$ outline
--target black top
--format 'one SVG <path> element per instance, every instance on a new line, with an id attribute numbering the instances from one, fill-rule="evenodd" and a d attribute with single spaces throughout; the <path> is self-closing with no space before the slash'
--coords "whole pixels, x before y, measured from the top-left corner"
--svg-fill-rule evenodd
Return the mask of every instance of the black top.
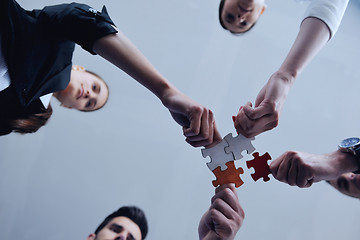
<path id="1" fill-rule="evenodd" d="M 8 90 L 0 92 L 0 111 L 0 132 L 9 133 L 12 129 L 1 130 L 1 128 L 7 128 L 1 121 L 18 118 L 25 113 L 37 113 L 45 110 L 39 104 L 39 97 L 51 93 L 65 89 L 69 83 L 72 63 L 72 55 L 76 43 L 89 52 L 95 54 L 92 50 L 93 43 L 98 39 L 107 35 L 117 32 L 104 6 L 101 13 L 85 4 L 71 3 L 45 7 L 41 10 L 26 11 L 14 0 L 0 0 L 0 29 L 2 38 L 1 47 L 8 69 L 11 81 L 11 85 Z"/>

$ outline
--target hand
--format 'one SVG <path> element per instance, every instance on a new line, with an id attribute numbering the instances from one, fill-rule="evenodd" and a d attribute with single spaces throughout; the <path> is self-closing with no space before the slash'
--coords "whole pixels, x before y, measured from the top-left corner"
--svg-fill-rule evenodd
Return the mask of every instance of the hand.
<path id="1" fill-rule="evenodd" d="M 204 240 L 211 240 L 215 239 L 230 240 L 234 239 L 236 235 L 242 224 L 243 220 L 245 216 L 244 212 L 238 200 L 235 188 L 232 184 L 227 184 L 219 187 L 215 190 L 215 194 L 211 200 L 211 205 L 209 209 L 205 212 L 200 221 L 198 229 L 199 235 L 199 239 Z"/>
<path id="2" fill-rule="evenodd" d="M 297 186 L 302 188 L 311 186 L 314 182 L 318 182 L 322 180 L 330 180 L 339 177 L 342 173 L 354 171 L 357 167 L 357 163 L 355 157 L 349 154 L 338 151 L 328 154 L 318 155 L 293 151 L 288 151 L 273 161 L 270 165 L 270 169 L 274 177 L 278 180 L 293 186 Z"/>
<path id="3" fill-rule="evenodd" d="M 170 88 L 167 92 L 162 98 L 162 101 L 165 107 L 167 107 L 171 114 L 173 118 L 179 125 L 183 126 L 183 133 L 186 138 L 186 141 L 191 145 L 195 147 L 205 146 L 209 146 L 221 140 L 221 136 L 216 127 L 214 116 L 213 112 L 205 107 L 192 100 L 180 92 L 173 88 Z"/>
<path id="4" fill-rule="evenodd" d="M 263 132 L 270 130 L 274 128 L 278 125 L 279 117 L 284 103 L 291 85 L 291 77 L 287 77 L 279 72 L 273 74 L 267 83 L 258 94 L 255 104 L 255 108 L 252 108 L 252 103 L 250 102 L 241 107 L 234 121 L 234 125 L 237 130 L 237 132 L 247 137 L 253 137 Z"/>

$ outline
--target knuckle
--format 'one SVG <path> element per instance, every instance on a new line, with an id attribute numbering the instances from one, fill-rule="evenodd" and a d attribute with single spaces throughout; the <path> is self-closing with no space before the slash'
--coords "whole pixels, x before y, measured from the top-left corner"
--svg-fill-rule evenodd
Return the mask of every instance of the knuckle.
<path id="1" fill-rule="evenodd" d="M 203 107 L 196 105 L 197 106 L 193 106 L 192 109 L 193 114 L 197 115 L 201 115 L 203 112 Z"/>
<path id="2" fill-rule="evenodd" d="M 210 135 L 211 135 L 209 131 L 205 131 L 207 132 L 202 132 L 201 135 L 202 138 L 207 141 L 208 139 L 209 141 Z"/>
<path id="3" fill-rule="evenodd" d="M 266 106 L 270 112 L 273 112 L 271 113 L 276 114 L 276 103 L 274 102 L 268 102 L 266 105 Z"/>
<path id="4" fill-rule="evenodd" d="M 292 160 L 298 158 L 298 153 L 294 151 L 289 151 L 285 153 L 285 158 L 288 159 Z"/>
<path id="5" fill-rule="evenodd" d="M 222 201 L 220 198 L 215 198 L 217 199 L 213 199 L 213 204 L 212 204 L 214 207 L 219 206 L 220 206 L 220 205 Z"/>
<path id="6" fill-rule="evenodd" d="M 279 119 L 277 116 L 276 120 L 275 118 L 273 122 L 271 122 L 270 127 L 273 128 L 277 127 L 279 123 Z"/>

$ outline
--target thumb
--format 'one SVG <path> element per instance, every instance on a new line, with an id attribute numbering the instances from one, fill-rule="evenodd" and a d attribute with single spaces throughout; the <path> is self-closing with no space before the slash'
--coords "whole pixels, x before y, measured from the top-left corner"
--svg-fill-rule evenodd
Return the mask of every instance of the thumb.
<path id="1" fill-rule="evenodd" d="M 243 109 L 244 112 L 247 117 L 253 120 L 259 119 L 260 118 L 272 112 L 268 105 L 261 104 L 257 107 L 253 108 L 249 106 L 245 105 Z"/>

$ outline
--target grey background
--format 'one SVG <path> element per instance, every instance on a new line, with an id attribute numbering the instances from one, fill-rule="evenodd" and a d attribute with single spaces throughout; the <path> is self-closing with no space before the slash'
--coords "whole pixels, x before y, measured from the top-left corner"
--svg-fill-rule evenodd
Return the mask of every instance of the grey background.
<path id="1" fill-rule="evenodd" d="M 45 239 L 50 240 L 85 239 L 107 215 L 122 205 L 137 205 L 146 211 L 150 228 L 148 239 L 197 239 L 197 228 L 200 217 L 207 209 L 214 191 L 211 182 L 214 177 L 205 164 L 209 159 L 202 158 L 200 150 L 193 148 L 184 141 L 182 131 L 156 97 L 118 69 L 97 56 L 92 56 L 77 46 L 73 62 L 96 72 L 108 81 L 111 88 L 110 100 L 105 108 L 95 113 L 86 113 L 61 108 L 57 99 L 52 100 L 54 114 L 48 125 L 34 134 L 23 136 L 14 134 L 0 138 L 0 239 Z M 254 101 L 258 92 L 285 57 L 298 31 L 306 4 L 299 4 L 294 1 L 268 1 L 268 9 L 253 30 L 244 36 L 235 37 L 220 28 L 217 14 L 218 0 L 177 1 L 169 0 L 94 1 L 83 1 L 100 10 L 104 4 L 120 30 L 126 34 L 162 74 L 186 94 L 214 111 L 218 126 L 222 134 L 235 133 L 231 118 L 246 101 Z M 268 151 L 274 159 L 287 150 L 298 150 L 318 154 L 336 151 L 338 141 L 346 137 L 360 135 L 359 117 L 360 59 L 359 2 L 351 1 L 337 35 L 327 45 L 298 78 L 289 94 L 278 127 L 257 137 L 253 144 L 261 154 Z M 290 239 L 358 239 L 360 233 L 358 219 L 360 208 L 359 201 L 340 194 L 325 183 L 318 183 L 307 189 L 291 187 L 272 179 L 267 183 L 253 182 L 243 160 L 236 164 L 243 167 L 246 173 L 242 175 L 245 184 L 236 191 L 247 216 L 236 239 Z M 28 10 L 63 2 L 59 0 L 21 1 L 21 5 Z"/>

